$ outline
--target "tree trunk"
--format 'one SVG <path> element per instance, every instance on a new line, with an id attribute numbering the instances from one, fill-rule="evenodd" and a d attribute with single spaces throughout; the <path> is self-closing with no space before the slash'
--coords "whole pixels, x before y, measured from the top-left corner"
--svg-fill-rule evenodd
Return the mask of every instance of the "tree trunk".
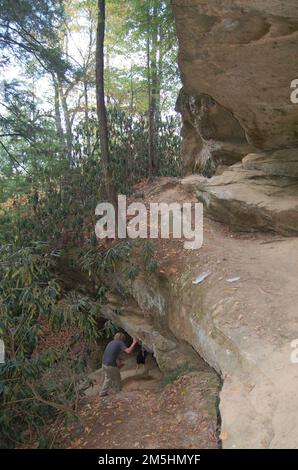
<path id="1" fill-rule="evenodd" d="M 91 127 L 89 111 L 89 94 L 88 96 L 89 86 L 88 73 L 93 54 L 93 41 L 94 27 L 93 12 L 90 4 L 88 7 L 88 13 L 89 35 L 89 40 L 87 57 L 84 62 L 84 96 L 85 112 L 86 134 L 86 147 L 88 158 L 92 158 L 93 153 L 92 149 L 91 138 Z"/>
<path id="2" fill-rule="evenodd" d="M 91 144 L 90 127 L 89 110 L 88 89 L 88 83 L 87 78 L 85 75 L 84 82 L 84 102 L 85 116 L 86 136 L 86 145 L 87 155 L 90 159 L 92 154 L 91 149 Z"/>
<path id="3" fill-rule="evenodd" d="M 158 4 L 159 0 L 153 0 L 153 16 L 152 39 L 151 69 L 152 86 L 151 84 L 151 111 L 153 148 L 153 171 L 156 176 L 158 169 L 157 139 L 158 129 L 158 114 L 157 110 L 159 90 L 158 79 L 157 61 L 158 45 Z"/>
<path id="4" fill-rule="evenodd" d="M 148 87 L 149 111 L 149 140 L 148 144 L 149 162 L 149 178 L 157 174 L 158 170 L 157 147 L 157 141 L 158 127 L 157 123 L 158 119 L 158 113 L 157 113 L 159 89 L 158 80 L 157 60 L 158 46 L 158 23 L 157 19 L 158 13 L 158 0 L 153 0 L 153 5 L 151 9 L 151 1 L 149 2 L 148 15 L 148 25 L 147 48 Z"/>
<path id="5" fill-rule="evenodd" d="M 105 63 L 105 67 L 106 85 L 106 89 L 107 87 L 106 94 L 106 100 L 108 107 L 110 107 L 112 102 L 111 96 L 112 98 L 111 91 L 112 91 L 110 87 L 110 51 L 108 46 L 106 46 L 105 51 L 106 60 Z"/>
<path id="6" fill-rule="evenodd" d="M 57 82 L 54 76 L 53 75 L 54 95 L 54 100 L 55 118 L 56 128 L 60 143 L 63 150 L 63 153 L 66 153 L 66 147 L 64 137 L 60 107 L 60 98 L 59 87 Z"/>
<path id="7" fill-rule="evenodd" d="M 148 176 L 151 180 L 153 173 L 153 161 L 154 157 L 153 156 L 154 152 L 153 137 L 153 125 L 151 109 L 151 99 L 152 95 L 151 84 L 151 28 L 151 2 L 150 0 L 148 5 L 147 20 L 147 73 L 148 95 L 148 119 L 149 123 L 148 130 Z"/>
<path id="8" fill-rule="evenodd" d="M 159 130 L 159 127 L 161 119 L 161 90 L 163 78 L 163 74 L 164 54 L 164 37 L 163 24 L 162 21 L 159 25 L 158 32 L 159 39 L 158 44 L 158 55 L 159 53 L 158 62 L 157 83 L 157 127 Z"/>
<path id="9" fill-rule="evenodd" d="M 66 134 L 66 140 L 67 156 L 70 163 L 73 163 L 72 158 L 72 148 L 73 144 L 72 137 L 72 127 L 70 115 L 67 102 L 67 96 L 65 92 L 61 83 L 59 83 L 59 90 L 64 119 Z"/>
<path id="10" fill-rule="evenodd" d="M 108 133 L 107 116 L 105 102 L 104 71 L 104 49 L 105 27 L 105 0 L 98 0 L 98 18 L 96 44 L 96 91 L 97 113 L 98 118 L 101 156 L 102 171 L 104 180 L 104 186 L 107 198 L 114 204 L 116 210 L 116 196 L 113 184 L 110 165 L 109 142 Z"/>
<path id="11" fill-rule="evenodd" d="M 133 69 L 132 64 L 131 62 L 130 79 L 130 115 L 132 116 L 134 113 L 134 94 L 133 77 Z"/>

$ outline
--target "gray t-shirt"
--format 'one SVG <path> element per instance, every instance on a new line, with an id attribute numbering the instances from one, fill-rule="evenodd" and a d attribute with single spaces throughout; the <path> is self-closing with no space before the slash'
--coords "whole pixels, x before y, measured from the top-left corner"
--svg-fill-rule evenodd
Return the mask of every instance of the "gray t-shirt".
<path id="1" fill-rule="evenodd" d="M 116 361 L 121 351 L 122 351 L 127 348 L 126 344 L 123 341 L 119 340 L 113 340 L 107 345 L 103 355 L 103 365 L 108 366 L 116 367 L 117 365 Z"/>

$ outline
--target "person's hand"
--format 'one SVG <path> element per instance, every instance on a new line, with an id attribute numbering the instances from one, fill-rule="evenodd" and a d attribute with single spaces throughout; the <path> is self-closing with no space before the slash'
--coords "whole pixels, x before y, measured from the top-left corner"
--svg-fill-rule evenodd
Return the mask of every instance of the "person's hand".
<path id="1" fill-rule="evenodd" d="M 134 345 L 138 343 L 138 340 L 135 338 L 133 338 L 133 343 Z"/>

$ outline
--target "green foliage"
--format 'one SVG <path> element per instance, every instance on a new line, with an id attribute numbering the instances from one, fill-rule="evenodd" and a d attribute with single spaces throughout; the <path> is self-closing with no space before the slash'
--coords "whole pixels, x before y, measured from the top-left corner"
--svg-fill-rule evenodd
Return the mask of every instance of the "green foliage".
<path id="1" fill-rule="evenodd" d="M 152 274 L 156 271 L 157 267 L 157 263 L 154 259 L 154 243 L 150 240 L 134 240 L 133 247 L 134 251 L 134 255 L 129 254 L 126 258 L 127 263 L 123 267 L 122 271 L 126 279 L 127 279 L 132 283 L 138 276 L 142 269 L 142 268 L 148 272 Z"/>
<path id="2" fill-rule="evenodd" d="M 125 58 L 120 67 L 107 67 L 107 77 L 106 82 L 107 94 L 116 105 L 123 107 L 132 114 L 144 114 L 148 109 L 148 97 L 147 40 L 150 39 L 150 61 L 154 63 L 152 37 L 157 30 L 157 39 L 158 61 L 157 68 L 159 87 L 161 92 L 160 111 L 165 114 L 174 107 L 178 89 L 180 85 L 177 63 L 177 40 L 170 0 L 115 0 L 108 0 L 107 5 L 107 27 L 106 42 L 108 54 L 116 53 Z"/>
<path id="3" fill-rule="evenodd" d="M 1 130 L 0 143 L 0 176 L 3 184 L 1 198 L 3 202 L 6 198 L 28 193 L 34 185 L 41 186 L 50 179 L 56 179 L 66 168 L 65 162 L 61 161 L 62 148 L 57 136 L 55 124 L 50 114 L 38 109 L 32 92 L 27 89 L 24 83 L 14 81 L 4 83 L 5 112 L 0 115 L 0 126 Z"/>
<path id="4" fill-rule="evenodd" d="M 0 61 L 7 62 L 6 52 L 11 49 L 15 60 L 20 61 L 23 73 L 19 80 L 5 81 L 0 111 L 0 179 L 1 185 L 0 202 L 9 197 L 27 193 L 33 188 L 47 192 L 50 185 L 55 193 L 65 194 L 73 183 L 74 188 L 91 189 L 98 201 L 100 193 L 100 157 L 97 121 L 94 114 L 95 103 L 92 97 L 95 86 L 94 79 L 94 45 L 96 14 L 96 2 L 92 0 L 68 2 L 47 0 L 41 0 L 36 3 L 31 0 L 17 1 L 0 0 Z M 155 144 L 159 162 L 157 175 L 180 176 L 180 154 L 179 119 L 167 113 L 173 109 L 179 85 L 176 61 L 177 43 L 169 1 L 158 0 L 158 16 L 153 15 L 152 0 L 143 1 L 111 0 L 107 4 L 106 65 L 106 80 L 107 104 L 109 112 L 109 131 L 114 183 L 119 192 L 131 194 L 133 183 L 148 176 L 148 145 L 149 133 L 148 110 L 148 74 L 146 56 L 146 38 L 157 25 L 160 58 L 158 72 L 158 130 Z M 73 60 L 64 46 L 79 32 L 88 48 L 78 48 L 81 60 Z M 40 77 L 47 72 L 47 98 L 43 100 L 38 92 Z M 89 191 L 87 201 L 94 200 Z M 150 25 L 146 20 L 149 7 Z M 66 203 L 67 195 L 59 205 Z"/>
<path id="5" fill-rule="evenodd" d="M 153 273 L 155 272 L 157 268 L 157 264 L 155 260 L 153 259 L 154 253 L 154 244 L 155 243 L 150 240 L 146 240 L 143 245 L 141 252 L 141 256 L 144 262 L 145 267 L 149 273 Z"/>
<path id="6" fill-rule="evenodd" d="M 119 331 L 119 329 L 111 320 L 107 320 L 109 321 L 106 321 L 102 330 L 101 331 L 101 336 L 106 339 L 108 339 L 113 338 L 115 334 Z"/>
<path id="7" fill-rule="evenodd" d="M 16 60 L 27 61 L 34 57 L 45 70 L 55 70 L 62 76 L 64 76 L 68 67 L 67 61 L 63 57 L 62 51 L 57 44 L 57 39 L 64 17 L 64 5 L 62 0 L 0 0 L 0 47 L 6 61 L 10 60 L 12 51 Z"/>
<path id="8" fill-rule="evenodd" d="M 109 109 L 108 114 L 110 149 L 112 163 L 113 179 L 117 192 L 124 194 L 130 194 L 132 191 L 133 184 L 148 176 L 148 121 L 145 116 L 139 115 L 132 115 L 123 110 L 114 107 Z M 181 172 L 181 167 L 180 150 L 181 141 L 178 130 L 180 123 L 180 118 L 172 116 L 165 118 L 160 121 L 159 131 L 156 144 L 156 150 L 159 156 L 159 163 L 158 175 L 163 176 L 180 176 Z M 86 140 L 86 130 L 81 122 L 76 129 L 77 140 L 75 148 L 76 150 L 76 159 L 84 159 L 84 150 L 87 151 L 83 144 Z M 94 117 L 90 119 L 90 124 L 92 139 L 92 146 L 95 146 L 97 121 Z M 101 171 L 98 167 L 97 172 Z"/>
<path id="9" fill-rule="evenodd" d="M 110 145 L 112 160 L 112 166 L 115 184 L 118 191 L 125 194 L 129 193 L 134 183 L 148 176 L 148 121 L 141 116 L 137 117 L 130 116 L 125 112 L 114 109 L 109 112 Z M 160 157 L 159 175 L 176 176 L 180 175 L 180 138 L 177 133 L 178 121 L 174 118 L 169 118 L 164 121 L 161 124 L 157 142 L 157 151 Z"/>
<path id="10" fill-rule="evenodd" d="M 70 413 L 77 399 L 77 388 L 76 376 L 81 369 L 80 361 L 69 356 L 68 351 L 81 338 L 91 341 L 96 338 L 96 319 L 99 313 L 91 306 L 89 301 L 73 293 L 63 298 L 61 287 L 53 275 L 56 257 L 60 255 L 60 252 L 50 250 L 48 244 L 37 242 L 30 246 L 18 249 L 11 245 L 1 246 L 0 257 L 0 335 L 5 341 L 6 363 L 0 367 L 0 380 L 3 390 L 0 418 L 1 431 L 3 438 L 2 444 L 11 446 L 12 442 L 21 440 L 21 432 L 28 428 L 36 431 L 46 418 L 53 418 L 60 414 Z M 73 326 L 80 333 L 72 337 L 70 342 L 59 351 L 51 348 L 39 352 L 38 347 L 43 333 L 41 325 L 46 325 L 54 331 L 58 331 L 65 325 Z"/>
<path id="11" fill-rule="evenodd" d="M 127 277 L 130 281 L 134 281 L 137 277 L 140 272 L 140 267 L 138 266 L 133 265 L 129 265 L 126 270 L 125 272 Z"/>
<path id="12" fill-rule="evenodd" d="M 129 259 L 133 245 L 132 241 L 126 240 L 119 243 L 113 247 L 105 251 L 100 250 L 95 248 L 82 252 L 81 257 L 79 261 L 80 266 L 82 270 L 88 273 L 89 277 L 93 278 L 97 276 L 99 278 L 104 275 L 115 271 L 118 262 Z"/>

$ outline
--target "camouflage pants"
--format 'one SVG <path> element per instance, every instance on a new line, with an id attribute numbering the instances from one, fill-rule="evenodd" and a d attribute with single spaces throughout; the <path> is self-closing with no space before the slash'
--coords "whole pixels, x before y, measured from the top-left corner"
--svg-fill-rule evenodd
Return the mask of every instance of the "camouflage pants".
<path id="1" fill-rule="evenodd" d="M 100 395 L 106 395 L 109 390 L 113 388 L 118 393 L 121 389 L 121 382 L 120 369 L 117 367 L 107 366 L 103 365 L 102 367 L 104 372 L 104 382 L 101 390 Z"/>

